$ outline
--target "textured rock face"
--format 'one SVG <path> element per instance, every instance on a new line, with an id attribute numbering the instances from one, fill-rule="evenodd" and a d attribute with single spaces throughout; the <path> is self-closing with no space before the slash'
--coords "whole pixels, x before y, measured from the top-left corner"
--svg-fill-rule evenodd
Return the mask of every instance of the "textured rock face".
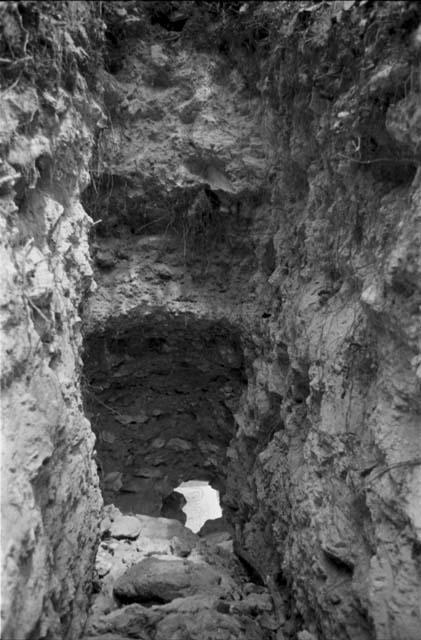
<path id="1" fill-rule="evenodd" d="M 310 59 L 305 51 L 298 58 L 301 76 L 285 77 L 293 56 L 287 45 L 279 76 L 284 79 L 280 91 L 292 124 L 283 147 L 286 156 L 274 197 L 274 216 L 281 217 L 274 239 L 277 266 L 269 280 L 273 297 L 282 299 L 282 310 L 274 302 L 269 319 L 261 323 L 261 339 L 252 350 L 247 389 L 239 415 L 240 435 L 230 448 L 232 467 L 230 472 L 233 519 L 243 522 L 241 545 L 250 553 L 262 574 L 269 572 L 281 585 L 286 578 L 293 586 L 297 604 L 312 630 L 323 637 L 366 638 L 417 638 L 419 622 L 420 578 L 418 556 L 419 539 L 420 437 L 419 370 L 419 275 L 420 263 L 419 172 L 414 173 L 420 159 L 399 144 L 401 135 L 393 133 L 387 121 L 397 107 L 389 105 L 390 87 L 400 83 L 389 68 L 384 85 L 378 84 L 384 65 L 401 40 L 367 64 L 368 60 L 348 62 L 349 80 L 336 78 L 339 68 L 325 51 Z M 326 74 L 322 88 L 309 90 L 307 70 L 315 74 L 319 64 L 331 64 L 332 79 Z M 342 121 L 349 118 L 360 148 L 352 153 Z M 338 26 L 336 43 L 325 32 L 325 41 L 339 56 L 342 34 Z M 291 184 L 291 168 L 308 181 L 301 191 Z M 359 81 L 361 97 L 355 98 L 355 70 L 367 66 Z M 377 15 L 378 42 L 387 42 L 382 32 L 384 16 Z M 403 4 L 393 14 L 399 25 Z M 323 23 L 315 21 L 309 31 L 314 33 Z M 262 534 L 267 542 L 265 552 L 261 551 Z M 365 115 L 368 105 L 377 117 Z"/>
<path id="2" fill-rule="evenodd" d="M 244 6 L 243 11 L 225 14 L 226 32 L 202 15 L 203 29 L 199 37 L 195 9 L 180 9 L 186 23 L 181 36 L 172 36 L 171 8 L 161 10 L 152 29 L 147 27 L 120 47 L 121 65 L 107 78 L 116 126 L 103 134 L 97 209 L 89 208 L 99 218 L 96 255 L 99 287 L 89 309 L 88 329 L 92 336 L 117 333 L 148 316 L 157 328 L 161 317 L 164 340 L 170 332 L 170 318 L 188 313 L 190 326 L 199 332 L 201 320 L 228 319 L 241 337 L 246 387 L 229 409 L 236 422 L 221 490 L 225 514 L 236 530 L 236 551 L 270 589 L 274 599 L 286 590 L 292 597 L 285 637 L 299 629 L 320 638 L 404 640 L 417 638 L 420 621 L 419 517 L 420 457 L 419 301 L 420 263 L 418 83 L 419 9 L 401 2 L 366 6 L 353 3 Z M 252 49 L 250 41 L 261 47 L 261 59 Z M 120 155 L 116 158 L 111 150 L 114 139 Z"/>
<path id="3" fill-rule="evenodd" d="M 137 538 L 136 521 L 113 522 L 119 538 L 101 544 L 97 563 L 100 592 L 88 632 L 92 637 L 199 638 L 216 624 L 225 638 L 260 638 L 262 627 L 284 640 L 418 640 L 420 625 L 421 316 L 420 119 L 420 7 L 415 3 L 328 3 L 176 3 L 55 3 L 10 8 L 5 31 L 8 88 L 3 98 L 1 199 L 4 203 L 4 311 L 5 510 L 4 631 L 8 638 L 77 638 L 81 629 L 95 541 L 99 500 L 92 458 L 93 436 L 82 410 L 79 386 L 82 315 L 85 334 L 85 408 L 97 436 L 103 495 L 126 511 L 159 515 L 181 479 L 208 479 L 221 493 L 224 514 L 234 533 L 234 549 L 277 613 L 258 628 L 250 616 L 257 604 L 244 593 L 235 605 L 190 596 L 148 609 L 138 602 L 118 610 L 111 588 L 127 567 L 154 553 L 186 558 L 192 551 L 193 539 L 175 533 L 177 540 Z M 103 30 L 107 26 L 106 70 L 99 63 L 94 78 L 108 122 L 91 98 L 84 77 L 87 41 Z M 79 201 L 97 122 L 101 125 L 92 166 L 93 184 L 85 190 L 83 204 L 95 223 L 91 241 L 97 287 L 83 313 L 81 306 L 92 285 L 86 237 L 90 222 Z M 44 77 L 35 76 L 15 72 L 28 52 Z M 63 10 L 75 11 L 57 48 L 47 39 L 69 18 Z M 47 45 L 29 43 L 24 31 L 38 24 Z M 51 54 L 52 83 L 42 60 Z M 86 16 L 98 6 L 91 31 Z M 262 620 L 267 602 L 257 606 Z"/>
<path id="4" fill-rule="evenodd" d="M 86 618 L 87 600 L 98 532 L 98 520 L 101 501 L 93 455 L 94 437 L 82 409 L 79 381 L 81 369 L 80 351 L 82 347 L 80 305 L 93 283 L 88 246 L 88 231 L 91 221 L 79 201 L 81 187 L 86 186 L 88 159 L 93 140 L 92 129 L 100 107 L 90 106 L 86 84 L 79 75 L 79 86 L 72 93 L 53 83 L 53 79 L 42 84 L 32 66 L 47 64 L 48 54 L 38 61 L 37 39 L 47 24 L 52 43 L 57 36 L 56 16 L 44 13 L 37 33 L 25 31 L 38 10 L 35 5 L 19 12 L 15 3 L 3 3 L 1 10 L 2 25 L 10 47 L 7 56 L 2 51 L 1 142 L 1 218 L 2 430 L 2 637 L 8 640 L 22 640 L 28 638 L 78 638 Z M 20 43 L 26 41 L 33 60 L 18 74 L 13 64 L 5 65 L 6 56 L 19 57 Z M 69 17 L 62 12 L 57 20 Z"/>
<path id="5" fill-rule="evenodd" d="M 298 55 L 300 74 L 288 78 L 292 54 L 286 43 L 279 76 L 283 80 L 279 90 L 292 123 L 283 146 L 285 160 L 274 195 L 274 218 L 280 217 L 274 239 L 277 266 L 269 280 L 272 298 L 282 299 L 282 309 L 272 302 L 271 318 L 261 323 L 261 338 L 251 352 L 248 386 L 239 415 L 240 433 L 230 448 L 232 467 L 230 472 L 233 518 L 242 522 L 241 546 L 249 551 L 262 574 L 269 572 L 275 581 L 292 583 L 297 605 L 312 631 L 324 637 L 365 638 L 416 638 L 419 632 L 420 573 L 419 558 L 420 425 L 419 330 L 420 271 L 419 158 L 388 123 L 398 108 L 390 97 L 391 86 L 400 86 L 402 68 L 391 60 L 400 44 L 411 41 L 402 28 L 407 5 L 395 5 L 392 12 L 400 37 L 389 43 L 383 31 L 393 16 L 380 13 L 365 16 L 375 21 L 379 42 L 385 45 L 381 55 L 374 46 L 366 58 L 347 61 L 341 80 L 336 76 L 345 61 L 330 59 L 329 54 L 348 55 L 339 26 L 322 36 L 329 50 Z M 328 63 L 333 73 L 318 81 L 323 85 L 310 90 L 307 72 L 315 72 Z M 363 16 L 354 10 L 344 21 L 356 36 Z M 291 168 L 308 181 L 300 192 L 290 179 Z M 417 64 L 409 45 L 402 57 L 408 69 Z M 323 12 L 307 32 L 321 34 Z M 356 138 L 354 151 L 343 127 L 344 119 Z M 267 542 L 266 551 L 261 551 L 262 534 Z M 362 94 L 356 99 L 355 82 Z M 364 71 L 357 82 L 356 70 Z M 406 97 L 399 109 L 411 101 Z"/>
<path id="6" fill-rule="evenodd" d="M 137 602 L 142 603 L 159 600 L 163 602 L 169 602 L 178 597 L 186 596 L 201 592 L 209 594 L 221 583 L 221 575 L 206 565 L 195 564 L 187 560 L 163 560 L 156 558 L 150 558 L 136 564 L 123 575 L 114 585 L 114 595 L 119 601 L 127 603 Z M 219 588 L 220 595 L 225 595 L 224 591 Z"/>

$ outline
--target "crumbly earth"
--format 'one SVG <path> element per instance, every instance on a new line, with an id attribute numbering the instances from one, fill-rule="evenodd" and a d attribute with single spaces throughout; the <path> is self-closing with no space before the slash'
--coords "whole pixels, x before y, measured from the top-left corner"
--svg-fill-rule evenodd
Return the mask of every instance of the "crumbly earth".
<path id="1" fill-rule="evenodd" d="M 55 53 L 39 53 L 30 22 L 43 7 L 21 3 L 1 3 L 0 16 L 4 38 L 1 45 L 0 165 L 1 295 L 2 525 L 2 638 L 9 640 L 32 638 L 78 638 L 84 626 L 102 502 L 94 458 L 94 436 L 83 410 L 80 385 L 82 337 L 81 332 L 81 304 L 94 286 L 88 241 L 88 232 L 92 221 L 81 205 L 80 194 L 89 179 L 88 167 L 95 123 L 103 112 L 90 94 L 85 79 L 78 73 L 72 93 L 54 82 Z M 57 6 L 58 15 L 44 13 L 35 36 L 40 38 L 45 29 L 52 44 L 64 34 L 57 24 L 70 16 Z M 24 44 L 28 61 L 22 61 Z M 64 46 L 61 55 L 71 54 Z M 44 75 L 41 83 L 36 70 Z"/>
<path id="2" fill-rule="evenodd" d="M 2 128 L 2 217 L 5 243 L 4 364 L 6 424 L 4 503 L 9 535 L 3 573 L 8 597 L 3 602 L 8 640 L 77 638 L 84 623 L 88 585 L 99 533 L 99 499 L 89 418 L 96 438 L 96 460 L 104 499 L 132 517 L 180 516 L 181 501 L 173 491 L 183 480 L 207 480 L 220 492 L 225 522 L 232 534 L 234 553 L 270 597 L 278 627 L 242 626 L 232 608 L 240 581 L 228 597 L 229 608 L 195 592 L 166 602 L 121 602 L 110 587 L 122 577 L 107 570 L 93 586 L 109 599 L 106 625 L 88 632 L 107 638 L 199 638 L 218 619 L 223 632 L 209 631 L 209 638 L 262 637 L 261 628 L 283 640 L 418 640 L 421 623 L 421 283 L 421 194 L 420 5 L 410 2 L 115 3 L 3 3 L 1 18 L 6 38 Z M 112 543 L 129 565 L 146 561 L 148 543 L 121 539 Z M 170 562 L 196 563 L 196 552 L 184 540 L 174 553 L 163 545 Z M 48 53 L 60 73 L 42 74 L 42 61 Z M 47 23 L 60 46 L 49 44 Z M 137 583 L 123 592 L 145 593 Z M 102 540 L 98 558 L 110 553 Z M 47 45 L 33 35 L 42 28 Z M 84 342 L 84 374 L 79 356 Z"/>

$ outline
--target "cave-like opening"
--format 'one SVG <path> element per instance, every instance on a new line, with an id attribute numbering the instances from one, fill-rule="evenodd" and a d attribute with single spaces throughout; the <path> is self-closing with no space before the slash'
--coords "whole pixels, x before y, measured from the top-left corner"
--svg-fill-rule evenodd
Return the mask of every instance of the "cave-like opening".
<path id="1" fill-rule="evenodd" d="M 84 362 L 85 408 L 97 438 L 96 450 L 104 502 L 115 504 L 122 512 L 175 518 L 184 523 L 187 515 L 182 511 L 186 501 L 180 489 L 173 491 L 181 484 L 192 479 L 207 484 L 223 495 L 225 485 L 226 451 L 235 429 L 234 416 L 244 381 L 242 350 L 237 330 L 226 322 L 198 318 L 191 315 L 174 315 L 157 311 L 141 318 L 125 319 L 104 330 L 86 336 Z"/>
<path id="2" fill-rule="evenodd" d="M 180 484 L 176 491 L 184 496 L 185 503 L 182 509 L 186 516 L 186 520 L 185 525 L 194 532 L 199 532 L 206 522 L 218 520 L 222 517 L 222 513 L 219 495 L 219 491 L 213 488 L 208 482 L 195 480 L 191 480 Z"/>

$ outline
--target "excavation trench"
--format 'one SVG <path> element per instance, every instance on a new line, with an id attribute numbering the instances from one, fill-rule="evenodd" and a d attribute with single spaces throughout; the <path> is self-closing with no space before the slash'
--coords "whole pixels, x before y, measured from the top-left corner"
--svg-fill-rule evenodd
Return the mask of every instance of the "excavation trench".
<path id="1" fill-rule="evenodd" d="M 85 357 L 85 399 L 86 411 L 97 439 L 97 460 L 102 490 L 105 504 L 115 504 L 122 512 L 175 518 L 184 523 L 187 515 L 181 510 L 185 503 L 182 493 L 174 491 L 182 482 L 193 481 L 206 481 L 223 496 L 226 470 L 226 451 L 235 429 L 233 414 L 236 410 L 244 379 L 242 353 L 238 333 L 225 322 L 216 322 L 185 315 L 176 316 L 158 312 L 141 319 L 116 323 L 104 332 L 91 334 L 86 340 Z"/>
<path id="2" fill-rule="evenodd" d="M 105 506 L 101 523 L 101 539 L 96 557 L 92 600 L 84 639 L 98 640 L 110 631 L 148 640 L 219 638 L 246 640 L 272 640 L 280 623 L 279 608 L 271 590 L 253 570 L 253 561 L 240 550 L 223 510 L 229 464 L 227 452 L 236 429 L 234 417 L 245 381 L 243 354 L 238 331 L 227 322 L 157 311 L 149 315 L 115 322 L 104 331 L 91 334 L 85 341 L 85 407 L 97 439 L 97 461 Z M 226 509 L 233 508 L 231 496 Z"/>
<path id="3" fill-rule="evenodd" d="M 14 640 L 150 640 L 420 640 L 421 537 L 420 488 L 421 361 L 420 102 L 421 4 L 413 2 L 17 2 L 0 2 L 2 96 L 0 138 L 2 385 L 2 638 Z M 213 546 L 184 526 L 183 497 L 176 489 L 190 480 L 208 483 L 219 492 L 224 518 L 233 526 Z M 80 358 L 84 346 L 84 380 L 80 381 Z"/>

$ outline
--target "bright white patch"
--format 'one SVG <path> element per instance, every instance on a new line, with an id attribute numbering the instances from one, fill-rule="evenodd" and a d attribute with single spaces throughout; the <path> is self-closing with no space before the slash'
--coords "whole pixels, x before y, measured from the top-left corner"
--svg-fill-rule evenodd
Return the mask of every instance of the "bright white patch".
<path id="1" fill-rule="evenodd" d="M 198 532 L 207 519 L 216 519 L 222 516 L 219 500 L 219 492 L 211 487 L 208 482 L 191 480 L 183 483 L 178 487 L 175 490 L 183 494 L 187 501 L 182 510 L 187 516 L 186 526 L 190 528 L 193 532 Z"/>

